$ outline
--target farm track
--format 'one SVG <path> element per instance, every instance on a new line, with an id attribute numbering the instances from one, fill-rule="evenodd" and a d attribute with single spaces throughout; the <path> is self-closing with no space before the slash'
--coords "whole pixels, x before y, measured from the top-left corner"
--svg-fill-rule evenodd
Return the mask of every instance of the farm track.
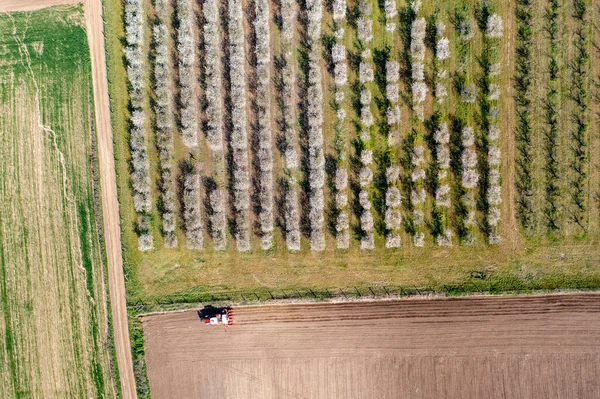
<path id="1" fill-rule="evenodd" d="M 100 172 L 104 233 L 108 264 L 108 276 L 114 340 L 123 398 L 137 398 L 132 362 L 127 320 L 126 299 L 122 261 L 119 213 L 114 162 L 113 141 L 108 94 L 108 85 L 106 67 L 101 0 L 84 0 L 86 27 L 91 56 L 94 98 L 95 102 L 95 124 L 98 143 L 98 153 Z M 77 0 L 29 0 L 25 2 L 18 0 L 0 0 L 0 12 L 31 11 L 57 5 L 76 4 L 82 2 Z"/>
<path id="2" fill-rule="evenodd" d="M 121 246 L 119 207 L 117 199 L 117 191 L 113 144 L 113 137 L 110 114 L 105 46 L 103 29 L 102 6 L 101 0 L 84 0 L 84 6 L 88 39 L 91 54 L 93 85 L 95 105 L 96 131 L 98 142 L 98 156 L 100 168 L 100 175 L 101 193 L 104 227 L 104 236 L 107 259 L 108 278 L 112 316 L 113 337 L 117 360 L 122 394 L 124 399 L 137 397 L 128 326 L 128 319 L 126 305 L 126 297 Z"/>
<path id="3" fill-rule="evenodd" d="M 407 397 L 420 398 L 443 397 L 447 398 L 516 397 L 542 398 L 549 397 L 573 398 L 596 397 L 600 394 L 600 385 L 595 377 L 600 370 L 600 294 L 571 294 L 522 297 L 479 297 L 433 300 L 421 299 L 329 304 L 253 306 L 234 308 L 235 325 L 226 331 L 201 325 L 194 310 L 143 316 L 149 379 L 153 398 L 181 397 L 240 398 L 394 398 Z"/>

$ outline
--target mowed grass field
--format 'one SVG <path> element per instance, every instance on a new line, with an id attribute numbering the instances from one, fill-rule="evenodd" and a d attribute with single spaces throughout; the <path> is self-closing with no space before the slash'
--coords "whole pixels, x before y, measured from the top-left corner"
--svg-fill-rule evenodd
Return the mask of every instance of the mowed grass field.
<path id="1" fill-rule="evenodd" d="M 95 167 L 91 66 L 82 6 L 74 7 L 55 7 L 33 12 L 0 14 L 0 363 L 0 398 L 74 398 L 115 397 L 115 392 L 111 369 L 106 290 L 103 268 L 103 258 L 97 221 L 99 206 L 94 201 L 94 171 Z"/>
<path id="2" fill-rule="evenodd" d="M 498 291 L 569 288 L 600 288 L 600 251 L 598 243 L 598 203 L 589 200 L 589 229 L 582 235 L 564 218 L 563 234 L 551 237 L 523 232 L 517 221 L 515 185 L 515 118 L 512 83 L 516 24 L 514 3 L 502 1 L 492 2 L 505 23 L 500 52 L 501 74 L 499 80 L 501 88 L 500 115 L 502 163 L 502 244 L 489 247 L 480 231 L 475 245 L 443 248 L 436 245 L 428 234 L 425 248 L 413 247 L 410 236 L 404 235 L 401 249 L 384 249 L 384 236 L 376 236 L 376 249 L 365 251 L 354 241 L 348 250 L 336 250 L 334 237 L 328 233 L 326 249 L 321 252 L 310 251 L 307 236 L 302 237 L 302 250 L 293 254 L 286 249 L 284 237 L 276 230 L 274 248 L 264 253 L 254 236 L 251 253 L 238 253 L 231 235 L 227 251 L 217 253 L 208 242 L 203 250 L 186 250 L 184 233 L 176 230 L 179 243 L 178 248 L 165 248 L 160 226 L 159 199 L 159 165 L 153 115 L 151 32 L 154 22 L 152 2 L 146 0 L 144 25 L 146 64 L 146 113 L 147 145 L 150 162 L 153 204 L 151 231 L 154 238 L 154 250 L 139 252 L 135 213 L 131 192 L 127 78 L 123 49 L 124 39 L 123 6 L 120 0 L 104 0 L 106 10 L 107 54 L 118 179 L 128 299 L 132 303 L 172 297 L 193 300 L 203 292 L 248 291 L 258 288 L 282 289 L 309 288 L 318 289 L 373 285 L 404 285 L 424 287 L 434 290 L 459 292 L 477 289 Z M 452 24 L 452 14 L 459 3 L 467 6 L 472 17 L 478 1 L 467 0 L 460 2 L 444 0 L 438 2 L 424 1 L 420 14 L 427 18 L 436 11 L 445 24 L 453 53 L 450 59 L 451 71 L 455 66 L 455 34 Z M 372 1 L 374 39 L 371 46 L 374 52 L 390 45 L 392 53 L 399 54 L 403 47 L 402 39 L 386 34 L 381 2 Z M 334 111 L 331 107 L 333 80 L 323 59 L 325 152 L 332 155 Z M 470 47 L 469 78 L 474 81 L 482 75 L 477 62 L 482 50 L 482 35 L 478 32 Z M 571 2 L 563 1 L 560 16 L 567 24 L 562 28 L 561 43 L 567 48 L 573 40 L 573 29 L 570 24 Z M 542 47 L 548 43 L 538 33 L 533 62 L 537 71 L 543 69 L 546 61 Z M 357 53 L 355 26 L 348 24 L 345 44 L 349 52 Z M 590 162 L 589 196 L 593 197 L 600 181 L 594 162 Z M 185 159 L 187 154 L 179 134 L 174 127 L 176 162 Z M 332 36 L 332 12 L 325 6 L 322 28 L 324 36 Z M 202 170 L 210 170 L 212 166 L 205 144 L 201 144 L 198 154 Z M 271 27 L 272 54 L 279 54 L 280 32 L 273 21 Z M 400 136 L 406 135 L 411 127 L 408 109 L 403 104 Z M 448 113 L 453 115 L 458 98 L 449 84 Z M 246 29 L 249 33 L 252 2 L 244 1 Z M 570 103 L 564 98 L 561 123 L 567 127 Z M 544 8 L 538 4 L 535 9 L 536 29 L 540 29 Z M 380 88 L 374 83 L 370 85 L 375 103 L 384 96 Z M 281 176 L 282 156 L 275 150 L 276 179 Z M 175 18 L 166 22 L 172 34 L 171 47 L 175 48 Z M 562 62 L 565 88 L 568 83 L 568 54 Z M 598 72 L 598 63 L 595 55 L 589 67 L 590 77 Z M 171 63 L 175 89 L 177 58 L 174 49 Z M 348 144 L 359 135 L 355 128 L 348 127 Z M 597 151 L 598 138 L 590 134 L 590 150 Z M 589 3 L 588 22 L 597 16 L 597 10 Z M 384 150 L 384 138 L 378 137 L 375 152 Z M 200 15 L 203 1 L 192 2 L 194 11 Z M 542 110 L 536 107 L 536 126 L 541 126 Z M 478 123 L 475 104 L 468 122 Z M 565 177 L 563 201 L 567 207 L 568 187 Z M 277 106 L 273 95 L 272 106 L 273 120 L 277 117 Z M 404 1 L 397 1 L 398 10 L 405 10 L 409 4 Z M 568 147 L 568 131 L 564 130 L 563 144 L 566 152 Z M 349 82 L 357 81 L 357 72 L 351 69 Z M 536 178 L 543 179 L 542 167 L 536 169 Z M 198 93 L 200 104 L 205 100 L 199 84 Z M 381 122 L 383 115 L 374 111 L 376 123 Z M 182 226 L 183 222 L 180 211 L 177 215 L 177 225 Z M 347 104 L 347 111 L 356 119 L 355 111 Z M 197 55 L 201 58 L 203 46 L 197 45 Z M 544 134 L 539 128 L 536 132 L 539 142 Z M 410 89 L 401 84 L 401 92 L 410 93 Z M 270 3 L 273 14 L 279 1 Z M 567 169 L 569 160 L 565 157 L 562 166 Z M 349 0 L 350 10 L 358 3 Z M 426 112 L 430 112 L 431 104 L 426 102 Z M 428 49 L 426 64 L 432 59 Z M 175 2 L 168 2 L 171 13 Z M 544 90 L 538 89 L 536 96 L 541 96 Z M 252 122 L 252 111 L 247 116 Z M 206 137 L 200 132 L 201 142 Z"/>

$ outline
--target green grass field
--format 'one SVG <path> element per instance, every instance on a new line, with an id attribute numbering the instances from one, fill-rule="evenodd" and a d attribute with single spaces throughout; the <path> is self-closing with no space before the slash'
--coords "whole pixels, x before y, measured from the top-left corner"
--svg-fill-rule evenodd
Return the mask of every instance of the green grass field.
<path id="1" fill-rule="evenodd" d="M 568 288 L 600 288 L 600 251 L 598 243 L 597 207 L 590 205 L 590 227 L 586 235 L 571 233 L 573 228 L 565 222 L 565 234 L 552 238 L 524 233 L 518 226 L 515 212 L 514 132 L 515 118 L 512 97 L 511 81 L 513 72 L 515 29 L 514 9 L 506 2 L 496 1 L 496 10 L 504 19 L 504 37 L 501 50 L 502 73 L 499 80 L 503 91 L 500 106 L 503 195 L 501 228 L 504 241 L 500 246 L 491 247 L 485 244 L 480 231 L 478 243 L 472 246 L 437 247 L 429 237 L 425 248 L 413 248 L 409 235 L 403 236 L 402 249 L 384 250 L 381 235 L 377 236 L 378 250 L 361 251 L 355 243 L 347 250 L 336 250 L 334 237 L 327 235 L 327 249 L 323 252 L 310 252 L 307 238 L 302 239 L 302 251 L 290 254 L 280 233 L 276 234 L 274 249 L 262 253 L 255 237 L 252 253 L 238 254 L 233 243 L 225 253 L 214 252 L 208 243 L 202 251 L 185 249 L 185 236 L 178 230 L 179 249 L 164 249 L 160 229 L 160 217 L 154 206 L 152 231 L 155 239 L 155 250 L 145 253 L 138 251 L 134 212 L 129 180 L 128 109 L 127 82 L 122 50 L 124 32 L 121 2 L 117 0 L 104 0 L 111 104 L 114 132 L 128 299 L 132 304 L 138 301 L 167 300 L 172 297 L 194 300 L 202 292 L 249 291 L 259 288 L 285 289 L 308 288 L 318 289 L 373 285 L 402 285 L 426 287 L 434 290 L 457 292 L 473 290 L 473 272 L 482 272 L 497 291 Z M 401 40 L 383 33 L 382 10 L 374 0 L 374 51 L 389 45 L 393 54 L 401 52 Z M 452 44 L 454 39 L 451 17 L 456 1 L 424 2 L 421 14 L 427 16 L 437 9 L 445 23 Z M 325 98 L 325 141 L 331 144 L 333 136 L 333 112 L 330 105 L 332 76 L 324 72 Z M 471 46 L 471 79 L 481 75 L 477 63 L 481 50 L 482 41 L 479 33 Z M 150 117 L 147 126 L 150 135 L 148 142 L 153 178 L 157 177 L 158 164 Z M 409 111 L 404 106 L 400 135 L 405 135 L 410 127 Z M 347 46 L 350 51 L 354 51 L 355 38 L 354 27 L 349 27 Z M 272 24 L 273 51 L 277 53 L 279 40 L 276 25 Z M 177 159 L 185 156 L 180 137 L 175 134 Z M 456 95 L 452 93 L 448 101 L 447 113 L 455 112 Z M 542 65 L 545 59 L 540 49 L 531 63 Z M 150 16 L 145 27 L 148 48 L 152 20 Z M 598 172 L 591 174 L 590 187 L 598 187 Z M 384 138 L 376 139 L 376 151 L 383 151 Z M 543 17 L 543 6 L 535 8 L 536 21 Z M 323 22 L 324 35 L 331 34 L 331 23 Z M 375 100 L 383 96 L 374 83 L 372 89 Z M 563 38 L 565 44 L 571 40 L 571 31 L 566 28 Z M 561 11 L 562 18 L 569 19 L 569 9 L 565 6 Z M 349 128 L 349 141 L 357 135 L 356 130 Z M 472 8 L 479 2 L 470 0 L 462 2 Z M 276 152 L 275 165 L 282 165 L 280 154 Z M 405 1 L 398 1 L 399 10 L 406 9 Z M 158 199 L 158 192 L 153 179 L 154 200 Z M 332 16 L 327 11 L 323 20 L 330 21 Z M 350 81 L 356 80 L 356 72 L 351 72 Z M 148 77 L 148 99 L 152 96 Z M 211 171 L 210 159 L 204 167 Z M 149 100 L 147 114 L 152 115 Z M 470 121 L 476 123 L 475 111 Z M 148 0 L 146 9 L 152 9 Z M 432 60 L 428 51 L 427 62 Z M 538 170 L 539 179 L 544 171 Z M 330 145 L 325 151 L 331 153 Z"/>
<path id="2" fill-rule="evenodd" d="M 90 55 L 86 37 L 82 6 L 74 7 L 54 7 L 35 12 L 0 14 L 0 343 L 0 396 L 4 398 L 73 398 L 112 397 L 116 396 L 111 369 L 106 290 L 98 220 L 99 204 L 94 202 L 95 139 Z"/>

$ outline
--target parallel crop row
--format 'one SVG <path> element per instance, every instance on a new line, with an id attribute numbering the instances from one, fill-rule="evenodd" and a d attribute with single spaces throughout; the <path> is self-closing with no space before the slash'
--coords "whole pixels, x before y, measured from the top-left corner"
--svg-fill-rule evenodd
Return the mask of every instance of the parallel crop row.
<path id="1" fill-rule="evenodd" d="M 310 245 L 312 250 L 321 251 L 325 249 L 325 222 L 324 215 L 325 205 L 324 192 L 325 168 L 323 128 L 323 99 L 322 76 L 320 64 L 321 58 L 321 24 L 323 7 L 322 0 L 306 0 L 306 11 L 307 19 L 306 30 L 308 45 L 308 53 L 306 107 L 306 119 L 308 158 L 308 185 L 310 233 Z"/>
<path id="2" fill-rule="evenodd" d="M 587 229 L 587 213 L 588 159 L 588 138 L 589 122 L 587 104 L 588 94 L 588 66 L 590 58 L 588 47 L 587 4 L 586 0 L 573 0 L 573 17 L 575 25 L 575 32 L 573 45 L 575 49 L 574 60 L 570 63 L 572 83 L 570 96 L 573 103 L 573 111 L 571 117 L 573 122 L 571 134 L 571 172 L 570 190 L 571 201 L 570 218 L 584 233 Z"/>
<path id="3" fill-rule="evenodd" d="M 219 0 L 205 0 L 203 7 L 204 27 L 205 91 L 206 105 L 205 109 L 206 117 L 205 130 L 209 147 L 213 158 L 217 165 L 214 173 L 217 181 L 208 188 L 208 218 L 211 236 L 216 250 L 225 250 L 227 242 L 226 229 L 226 217 L 225 196 L 223 190 L 218 183 L 218 179 L 222 179 L 223 172 L 219 166 L 224 163 L 223 156 L 222 119 L 223 115 L 221 97 L 222 70 L 221 63 L 221 45 L 219 29 Z"/>
<path id="4" fill-rule="evenodd" d="M 395 146 L 399 142 L 401 115 L 399 102 L 400 96 L 399 82 L 400 78 L 400 64 L 397 59 L 397 55 L 392 51 L 385 51 L 385 80 L 380 83 L 380 89 L 385 95 L 382 107 L 385 111 L 386 124 L 384 128 L 387 136 L 387 141 L 380 171 L 384 168 L 385 178 L 378 179 L 385 190 L 384 210 L 385 244 L 386 248 L 399 248 L 401 244 L 402 214 L 402 198 L 400 182 L 400 169 L 397 165 L 398 161 Z M 386 40 L 393 43 L 397 30 L 398 11 L 395 0 L 386 0 L 384 4 Z"/>
<path id="5" fill-rule="evenodd" d="M 333 4 L 334 34 L 335 42 L 332 46 L 331 53 L 333 68 L 334 82 L 336 89 L 334 100 L 334 108 L 336 112 L 336 119 L 334 123 L 334 146 L 337 162 L 333 186 L 335 198 L 334 202 L 335 226 L 335 231 L 338 249 L 349 249 L 350 241 L 350 221 L 348 209 L 348 155 L 346 147 L 346 127 L 345 123 L 346 113 L 344 109 L 345 99 L 345 87 L 347 86 L 348 76 L 347 54 L 344 42 L 346 27 L 346 0 L 336 0 Z"/>
<path id="6" fill-rule="evenodd" d="M 125 52 L 127 63 L 127 73 L 129 84 L 130 106 L 132 110 L 130 120 L 131 178 L 134 206 L 138 215 L 137 228 L 139 236 L 138 248 L 144 252 L 153 248 L 153 238 L 150 231 L 150 218 L 151 204 L 149 162 L 147 150 L 145 126 L 146 118 L 143 108 L 144 86 L 144 58 L 142 50 L 143 42 L 143 29 L 144 13 L 141 0 L 127 0 L 125 4 L 125 22 L 127 46 Z"/>
<path id="7" fill-rule="evenodd" d="M 454 78 L 454 89 L 460 100 L 457 105 L 457 111 L 451 127 L 452 132 L 451 143 L 451 167 L 454 173 L 455 181 L 453 193 L 454 215 L 456 230 L 460 244 L 469 244 L 474 241 L 473 231 L 476 221 L 476 202 L 475 198 L 476 188 L 479 183 L 479 173 L 477 167 L 478 161 L 475 146 L 475 138 L 474 129 L 469 125 L 472 112 L 471 105 L 475 100 L 475 94 L 476 90 L 470 76 L 472 67 L 471 44 L 475 34 L 475 23 L 469 16 L 469 10 L 465 7 L 456 7 L 453 18 L 456 41 L 457 65 Z"/>
<path id="8" fill-rule="evenodd" d="M 514 84 L 515 88 L 514 100 L 517 120 L 515 129 L 516 135 L 518 156 L 516 160 L 517 172 L 516 180 L 518 212 L 518 219 L 524 228 L 532 227 L 534 210 L 532 200 L 534 192 L 534 180 L 532 167 L 533 161 L 532 129 L 531 122 L 531 79 L 530 74 L 532 42 L 532 0 L 518 0 L 516 5 L 515 12 L 517 23 L 517 28 Z"/>
<path id="9" fill-rule="evenodd" d="M 430 134 L 429 142 L 430 152 L 435 155 L 432 159 L 429 171 L 429 188 L 433 197 L 431 229 L 438 245 L 443 246 L 451 246 L 453 233 L 450 224 L 449 212 L 451 205 L 451 189 L 449 184 L 450 162 L 450 132 L 447 121 L 447 117 L 444 111 L 444 102 L 447 95 L 446 83 L 448 75 L 447 65 L 450 54 L 449 40 L 445 35 L 445 26 L 442 21 L 432 18 L 433 37 L 431 43 L 434 55 L 432 77 L 433 77 L 435 110 L 430 120 L 429 126 Z"/>
<path id="10" fill-rule="evenodd" d="M 156 141 L 159 156 L 160 174 L 160 188 L 161 192 L 160 201 L 163 234 L 165 235 L 165 246 L 170 249 L 177 246 L 177 238 L 174 233 L 176 228 L 176 212 L 177 202 L 173 180 L 173 167 L 174 159 L 173 150 L 172 117 L 173 110 L 171 93 L 169 86 L 171 82 L 169 70 L 169 33 L 164 21 L 168 17 L 166 13 L 166 4 L 164 0 L 158 0 L 155 7 L 157 19 L 153 32 L 155 59 L 154 71 L 155 91 L 156 96 L 154 109 L 155 115 Z M 187 222 L 185 231 L 188 231 Z M 201 228 L 198 233 L 202 234 Z"/>
<path id="11" fill-rule="evenodd" d="M 179 86 L 180 90 L 179 95 L 181 135 L 183 143 L 188 147 L 198 146 L 196 98 L 195 100 L 194 89 L 196 82 L 194 70 L 195 50 L 196 46 L 192 29 L 193 18 L 190 0 L 177 0 L 176 7 L 177 17 L 179 25 L 177 29 L 177 45 L 179 64 Z"/>
<path id="12" fill-rule="evenodd" d="M 410 47 L 412 82 L 412 106 L 415 114 L 419 121 L 424 121 L 424 103 L 427 96 L 428 88 L 425 79 L 425 65 L 424 63 L 426 51 L 425 39 L 427 26 L 426 21 L 423 17 L 417 17 L 420 10 L 420 2 L 413 2 L 411 4 L 415 16 L 411 25 Z M 420 247 L 424 246 L 425 205 L 426 199 L 425 181 L 426 177 L 425 164 L 425 148 L 421 143 L 421 137 L 417 130 L 413 130 L 414 140 L 411 156 L 411 174 L 412 186 L 410 194 L 410 202 L 412 209 L 412 220 L 414 224 L 413 240 L 415 246 Z"/>
<path id="13" fill-rule="evenodd" d="M 399 187 L 400 169 L 396 164 L 396 154 L 390 147 L 397 143 L 399 134 L 398 127 L 400 120 L 399 93 L 400 65 L 398 61 L 389 59 L 386 63 L 386 98 L 388 105 L 386 114 L 387 124 L 389 125 L 388 142 L 388 148 L 389 158 L 386 170 L 385 218 L 384 219 L 386 231 L 386 248 L 399 248 L 401 244 L 402 213 L 401 211 L 402 201 L 402 196 Z M 386 30 L 393 32 L 394 30 L 390 25 L 397 12 L 394 5 L 389 6 L 386 2 Z"/>
<path id="14" fill-rule="evenodd" d="M 315 251 L 325 251 L 326 239 L 335 239 L 337 249 L 348 249 L 355 245 L 366 251 L 379 247 L 400 248 L 403 234 L 415 247 L 424 247 L 426 237 L 439 246 L 472 243 L 477 225 L 491 244 L 499 242 L 501 194 L 499 106 L 500 102 L 499 54 L 503 23 L 485 0 L 474 9 L 461 5 L 450 19 L 455 25 L 455 35 L 447 35 L 443 13 L 435 11 L 426 19 L 417 0 L 400 10 L 395 0 L 329 0 L 327 13 L 323 0 L 304 0 L 300 8 L 295 0 L 253 0 L 245 10 L 243 0 L 203 0 L 199 8 L 190 0 L 175 0 L 173 9 L 166 0 L 156 0 L 151 46 L 143 45 L 143 12 L 141 0 L 126 0 L 126 53 L 131 103 L 131 151 L 132 187 L 141 251 L 154 247 L 151 231 L 162 231 L 165 247 L 174 248 L 184 236 L 187 249 L 228 250 L 228 239 L 236 241 L 233 250 L 246 253 L 259 248 L 266 252 L 284 244 L 289 251 L 300 251 L 304 245 Z M 151 226 L 152 193 L 146 132 L 153 122 L 157 155 L 157 226 Z M 271 8 L 276 12 L 277 39 L 271 40 Z M 195 25 L 195 8 L 201 9 L 201 33 Z M 144 70 L 145 59 L 154 67 L 149 77 Z M 476 30 L 475 19 L 483 36 L 472 42 Z M 476 58 L 470 54 L 471 48 L 482 49 Z M 324 94 L 324 82 L 332 94 Z M 410 112 L 401 115 L 402 105 Z M 152 52 L 147 58 L 142 47 Z M 149 108 L 155 118 L 146 117 Z M 195 48 L 197 38 L 203 49 Z M 334 21 L 324 21 L 324 14 Z"/>
<path id="15" fill-rule="evenodd" d="M 361 58 L 359 66 L 360 108 L 360 130 L 357 152 L 359 168 L 359 187 L 358 198 L 360 209 L 361 249 L 374 249 L 375 245 L 374 234 L 374 223 L 371 194 L 373 182 L 373 171 L 371 167 L 373 160 L 373 139 L 371 129 L 374 122 L 374 117 L 371 110 L 372 94 L 367 85 L 374 80 L 371 45 L 373 38 L 372 6 L 368 0 L 360 0 L 359 5 L 359 18 L 357 22 L 357 32 Z"/>
<path id="16" fill-rule="evenodd" d="M 559 25 L 559 11 L 560 5 L 558 0 L 549 0 L 549 4 L 546 10 L 546 30 L 549 42 L 548 61 L 548 90 L 545 105 L 545 128 L 544 132 L 545 162 L 544 168 L 545 172 L 545 199 L 544 214 L 545 226 L 549 232 L 558 230 L 560 225 L 559 219 L 560 215 L 559 206 L 560 187 L 558 183 L 560 178 L 558 159 L 559 121 L 558 109 L 559 105 L 558 93 L 559 67 L 558 55 L 560 50 Z"/>
<path id="17" fill-rule="evenodd" d="M 255 39 L 255 55 L 256 63 L 255 67 L 256 79 L 255 111 L 258 136 L 258 153 L 254 155 L 257 159 L 258 169 L 257 178 L 258 182 L 259 212 L 259 223 L 261 236 L 261 249 L 266 250 L 271 248 L 273 244 L 274 216 L 273 211 L 273 158 L 271 124 L 271 73 L 270 30 L 269 26 L 270 18 L 269 0 L 255 0 L 255 19 L 254 23 Z"/>
<path id="18" fill-rule="evenodd" d="M 202 218 L 200 206 L 201 201 L 200 186 L 200 176 L 196 166 L 193 162 L 189 162 L 186 166 L 184 171 L 183 178 L 182 203 L 183 203 L 183 217 L 185 225 L 185 230 L 187 242 L 187 248 L 192 249 L 203 249 L 203 231 Z"/>
<path id="19" fill-rule="evenodd" d="M 484 225 L 487 229 L 487 239 L 490 244 L 499 244 L 501 240 L 499 224 L 501 220 L 501 214 L 500 205 L 502 201 L 501 178 L 500 168 L 501 164 L 501 151 L 499 146 L 500 130 L 498 125 L 499 105 L 501 90 L 499 84 L 500 64 L 496 63 L 500 49 L 500 42 L 503 36 L 503 22 L 500 16 L 496 14 L 492 14 L 487 18 L 484 45 L 489 49 L 489 53 L 482 56 L 480 61 L 484 70 L 483 78 L 481 80 L 485 95 L 480 97 L 480 106 L 483 131 L 483 147 L 487 146 L 487 168 L 481 170 L 487 171 L 484 181 L 487 189 L 484 204 L 484 210 L 487 211 Z"/>
<path id="20" fill-rule="evenodd" d="M 294 251 L 301 250 L 300 211 L 298 195 L 299 187 L 298 183 L 299 177 L 298 135 L 295 126 L 296 122 L 295 109 L 296 104 L 295 99 L 296 72 L 294 66 L 294 27 L 296 23 L 296 9 L 294 0 L 282 0 L 280 5 L 281 19 L 281 33 L 280 44 L 281 52 L 279 61 L 281 65 L 279 69 L 278 80 L 279 97 L 278 101 L 281 113 L 279 124 L 281 130 L 283 146 L 284 168 L 285 174 L 283 192 L 283 220 L 287 249 Z"/>
<path id="21" fill-rule="evenodd" d="M 235 216 L 235 238 L 238 251 L 245 252 L 251 250 L 249 217 L 250 205 L 250 183 L 248 149 L 248 139 L 246 121 L 246 104 L 247 90 L 246 83 L 244 38 L 242 0 L 229 0 L 229 18 L 228 22 L 229 34 L 230 102 L 231 131 L 229 141 L 232 163 L 231 168 L 233 201 L 232 206 Z"/>

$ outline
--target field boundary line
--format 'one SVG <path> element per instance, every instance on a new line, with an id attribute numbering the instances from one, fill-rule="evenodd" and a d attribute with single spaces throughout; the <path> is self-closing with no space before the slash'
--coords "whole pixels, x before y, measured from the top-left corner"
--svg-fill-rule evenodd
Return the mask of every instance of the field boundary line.
<path id="1" fill-rule="evenodd" d="M 120 223 L 114 160 L 113 140 L 108 93 L 107 69 L 106 64 L 101 0 L 32 0 L 25 3 L 19 0 L 0 0 L 0 12 L 32 11 L 54 6 L 83 4 L 86 24 L 86 33 L 90 52 L 94 98 L 94 108 L 96 132 L 97 136 L 104 234 L 107 259 L 107 268 L 113 328 L 113 335 L 123 399 L 137 398 L 136 388 L 129 336 L 126 297 L 121 249 Z"/>
<path id="2" fill-rule="evenodd" d="M 114 161 L 113 138 L 108 93 L 108 86 L 102 12 L 102 0 L 84 0 L 86 28 L 91 57 L 95 112 L 102 205 L 105 245 L 106 249 L 109 290 L 113 327 L 113 335 L 123 399 L 137 398 L 136 389 L 128 327 L 128 320 L 126 304 L 126 297 L 121 246 L 119 207 L 117 196 L 116 174 Z"/>
<path id="3" fill-rule="evenodd" d="M 327 298 L 319 296 L 315 298 L 309 297 L 298 297 L 294 296 L 286 298 L 278 297 L 274 299 L 266 299 L 243 301 L 214 299 L 214 301 L 194 302 L 175 302 L 171 304 L 158 303 L 154 304 L 140 303 L 128 306 L 135 312 L 137 317 L 142 319 L 146 317 L 164 314 L 175 314 L 190 311 L 206 304 L 227 305 L 246 308 L 252 307 L 323 304 L 337 304 L 381 302 L 432 300 L 455 300 L 459 299 L 512 298 L 516 297 L 539 298 L 554 296 L 573 296 L 577 295 L 592 296 L 600 294 L 600 289 L 558 289 L 556 290 L 508 291 L 500 293 L 476 292 L 454 295 L 448 293 L 428 291 L 424 290 L 419 293 L 385 295 L 379 292 L 374 295 L 353 296 L 345 297 L 338 295 L 333 295 Z"/>
<path id="4" fill-rule="evenodd" d="M 32 11 L 41 9 L 53 6 L 64 5 L 75 5 L 82 2 L 81 0 L 28 0 L 26 3 L 22 0 L 0 0 L 0 12 L 13 12 Z"/>

